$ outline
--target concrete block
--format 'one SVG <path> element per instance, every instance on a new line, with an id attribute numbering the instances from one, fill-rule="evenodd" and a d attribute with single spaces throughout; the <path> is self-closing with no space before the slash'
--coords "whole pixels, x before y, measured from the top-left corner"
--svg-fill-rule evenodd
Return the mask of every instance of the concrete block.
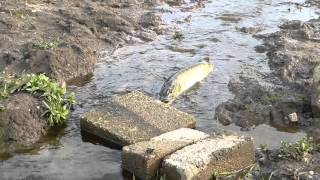
<path id="1" fill-rule="evenodd" d="M 142 179 L 150 179 L 155 176 L 161 164 L 162 159 L 166 156 L 182 148 L 195 142 L 209 137 L 209 135 L 205 133 L 196 130 L 184 128 L 165 133 L 159 136 L 152 138 L 148 141 L 141 142 L 128 146 L 123 147 L 122 156 L 122 165 L 124 169 L 132 173 L 136 176 Z"/>
<path id="2" fill-rule="evenodd" d="M 208 139 L 202 140 L 194 144 L 185 147 L 177 151 L 164 159 L 162 167 L 167 180 L 203 180 L 210 179 L 215 173 L 232 172 L 237 171 L 249 166 L 255 162 L 255 155 L 253 143 L 252 139 L 231 135 L 233 136 L 225 136 L 213 137 Z"/>

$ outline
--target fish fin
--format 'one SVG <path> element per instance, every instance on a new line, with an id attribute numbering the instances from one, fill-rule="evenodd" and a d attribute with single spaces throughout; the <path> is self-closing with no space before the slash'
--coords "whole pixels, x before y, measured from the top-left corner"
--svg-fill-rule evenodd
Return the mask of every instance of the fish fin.
<path id="1" fill-rule="evenodd" d="M 205 57 L 204 59 L 203 57 L 203 61 L 209 63 L 210 63 L 210 58 L 209 57 Z"/>

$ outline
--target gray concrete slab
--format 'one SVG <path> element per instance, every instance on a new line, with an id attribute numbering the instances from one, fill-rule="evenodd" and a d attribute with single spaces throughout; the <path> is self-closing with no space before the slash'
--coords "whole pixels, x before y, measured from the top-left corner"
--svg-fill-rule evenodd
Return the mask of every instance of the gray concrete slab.
<path id="1" fill-rule="evenodd" d="M 166 156 L 182 148 L 195 142 L 209 137 L 210 135 L 196 130 L 185 128 L 180 129 L 165 133 L 159 136 L 152 138 L 148 141 L 141 142 L 131 145 L 123 147 L 122 156 L 122 167 L 126 170 L 132 173 L 137 177 L 146 180 L 150 179 L 156 175 L 159 168 L 161 164 L 162 159 Z"/>
<path id="2" fill-rule="evenodd" d="M 213 137 L 208 139 L 202 140 L 194 144 L 185 147 L 177 151 L 164 159 L 162 167 L 164 175 L 166 176 L 166 180 L 206 180 L 211 178 L 215 174 L 238 171 L 253 164 L 255 161 L 254 149 L 253 142 L 251 138 L 245 138 L 233 135 L 229 136 L 225 136 Z"/>
<path id="3" fill-rule="evenodd" d="M 137 91 L 135 91 L 130 93 L 114 97 L 103 106 L 93 111 L 85 113 L 81 120 L 81 129 L 85 131 L 98 136 L 110 142 L 123 146 L 146 140 L 166 132 L 185 127 L 186 128 L 194 128 L 196 123 L 195 118 L 188 114 L 180 111 L 168 105 L 156 100 Z"/>

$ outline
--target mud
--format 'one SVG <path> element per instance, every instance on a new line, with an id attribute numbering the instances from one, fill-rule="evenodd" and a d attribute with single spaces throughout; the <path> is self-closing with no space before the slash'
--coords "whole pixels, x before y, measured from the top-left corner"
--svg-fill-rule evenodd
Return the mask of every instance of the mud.
<path id="1" fill-rule="evenodd" d="M 290 21 L 280 26 L 280 31 L 271 34 L 260 36 L 264 42 L 263 47 L 267 50 L 268 62 L 271 72 L 264 73 L 255 68 L 247 67 L 243 67 L 238 77 L 234 77 L 229 83 L 229 89 L 235 94 L 235 98 L 219 105 L 216 110 L 216 118 L 225 125 L 232 123 L 244 128 L 252 127 L 260 124 L 265 123 L 286 127 L 291 126 L 297 126 L 306 127 L 310 126 L 317 120 L 318 116 L 319 107 L 317 103 L 318 82 L 315 78 L 318 73 L 315 69 L 319 63 L 319 49 L 320 45 L 319 40 L 320 19 L 315 19 L 304 23 L 300 21 Z M 290 118 L 292 113 L 296 113 L 298 117 L 294 121 Z"/>
<path id="2" fill-rule="evenodd" d="M 111 53 L 114 49 L 122 46 L 125 44 L 143 40 L 150 40 L 155 37 L 156 32 L 160 33 L 159 26 L 161 22 L 157 15 L 150 12 L 150 7 L 160 2 L 154 2 L 144 3 L 144 1 L 136 1 L 132 0 L 124 1 L 115 0 L 111 1 L 93 1 L 89 0 L 83 1 L 73 1 L 57 0 L 53 1 L 37 0 L 24 1 L 12 0 L 0 1 L 0 30 L 1 34 L 0 39 L 0 60 L 1 64 L 0 69 L 3 73 L 18 74 L 22 72 L 35 73 L 45 73 L 61 82 L 77 77 L 86 75 L 93 72 L 98 54 L 102 49 Z"/>
<path id="3" fill-rule="evenodd" d="M 155 5 L 162 2 L 158 1 L 147 2 L 131 0 L 125 1 L 120 0 L 106 1 L 76 0 L 78 1 L 56 0 L 52 1 L 38 0 L 30 0 L 26 1 L 14 0 L 0 1 L 0 75 L 19 75 L 23 73 L 44 73 L 64 86 L 66 82 L 78 77 L 85 77 L 93 73 L 98 58 L 109 55 L 117 48 L 130 43 L 154 40 L 158 33 L 161 33 L 161 20 L 158 15 L 151 12 L 151 8 Z M 41 104 L 41 100 L 27 94 L 18 94 L 0 102 L 3 111 L 0 112 L 0 145 L 1 149 L 0 153 L 10 153 L 17 150 L 21 146 L 30 146 L 39 140 L 42 136 L 46 134 L 49 128 L 46 122 L 41 116 L 44 111 Z M 103 50 L 104 54 L 99 53 Z"/>
<path id="4" fill-rule="evenodd" d="M 270 71 L 266 72 L 262 72 L 256 67 L 242 67 L 242 71 L 235 77 L 231 79 L 228 85 L 229 89 L 235 94 L 234 98 L 219 105 L 216 109 L 215 117 L 224 125 L 228 125 L 233 123 L 245 130 L 249 131 L 260 124 L 269 124 L 275 127 L 286 129 L 291 129 L 298 128 L 304 131 L 318 141 L 319 139 L 319 78 L 320 32 L 320 19 L 314 19 L 307 22 L 297 21 L 290 21 L 285 23 L 280 26 L 280 30 L 274 33 L 256 36 L 263 40 L 263 45 L 259 45 L 256 49 L 267 52 Z M 274 150 L 258 151 L 256 155 L 258 160 L 256 169 L 251 175 L 256 179 L 268 178 L 271 179 L 319 179 L 320 175 L 320 155 L 318 151 L 308 155 L 299 160 L 291 158 L 279 158 L 279 148 Z"/>
<path id="5" fill-rule="evenodd" d="M 263 150 L 259 149 L 256 153 L 256 157 L 258 161 L 254 170 L 250 173 L 250 177 L 254 177 L 254 179 L 294 179 L 294 180 L 299 179 L 305 180 L 306 179 L 320 179 L 320 153 L 317 151 L 307 154 L 301 159 L 287 158 L 283 158 L 279 157 L 280 153 L 280 149 L 270 150 Z"/>
<path id="6" fill-rule="evenodd" d="M 27 94 L 19 93 L 21 94 L 16 94 L 0 102 L 0 158 L 2 154 L 9 154 L 19 150 L 30 148 L 33 144 L 40 140 L 42 136 L 47 134 L 48 128 L 46 119 L 40 117 L 43 112 L 44 112 L 44 108 L 40 100 L 31 96 Z"/>

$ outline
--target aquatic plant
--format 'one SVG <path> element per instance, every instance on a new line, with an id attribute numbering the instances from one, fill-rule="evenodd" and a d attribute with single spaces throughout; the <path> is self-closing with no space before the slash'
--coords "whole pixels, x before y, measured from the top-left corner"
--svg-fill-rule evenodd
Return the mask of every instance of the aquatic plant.
<path id="1" fill-rule="evenodd" d="M 48 117 L 48 123 L 50 126 L 59 125 L 65 123 L 71 107 L 75 102 L 75 93 L 67 93 L 65 88 L 61 87 L 57 83 L 53 82 L 50 78 L 43 74 L 32 74 L 30 75 L 24 75 L 17 79 L 10 79 L 3 82 L 0 86 L 0 99 L 7 98 L 12 94 L 18 92 L 26 92 L 34 95 L 39 97 L 43 99 L 43 103 L 47 110 L 42 115 Z"/>
<path id="2" fill-rule="evenodd" d="M 320 150 L 320 146 L 314 142 L 312 138 L 310 137 L 305 137 L 300 140 L 294 143 L 284 142 L 282 140 L 281 144 L 280 151 L 278 155 L 279 158 L 290 158 L 298 160 L 302 160 L 303 157 L 307 154 L 309 154 L 313 152 L 314 151 L 318 151 Z"/>

